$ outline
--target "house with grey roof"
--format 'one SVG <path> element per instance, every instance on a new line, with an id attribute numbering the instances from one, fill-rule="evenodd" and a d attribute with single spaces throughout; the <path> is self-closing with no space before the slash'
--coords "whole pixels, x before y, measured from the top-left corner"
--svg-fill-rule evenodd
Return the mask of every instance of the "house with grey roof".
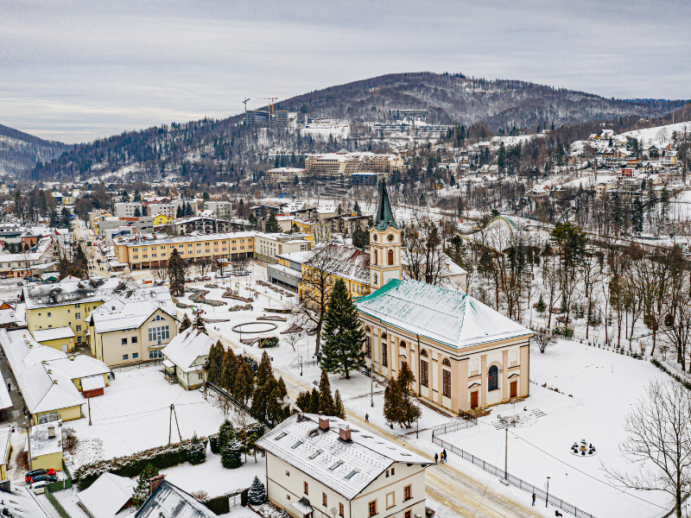
<path id="1" fill-rule="evenodd" d="M 393 516 L 403 518 L 424 517 L 426 497 L 425 488 L 425 469 L 432 461 L 370 432 L 352 427 L 342 419 L 311 414 L 296 414 L 280 424 L 255 443 L 266 452 L 266 475 L 268 498 L 274 505 L 287 510 L 292 517 L 352 517 Z"/>
<path id="2" fill-rule="evenodd" d="M 134 518 L 215 518 L 217 515 L 198 500 L 175 485 L 165 480 L 164 475 L 159 475 L 150 479 L 151 494 L 134 515 Z"/>

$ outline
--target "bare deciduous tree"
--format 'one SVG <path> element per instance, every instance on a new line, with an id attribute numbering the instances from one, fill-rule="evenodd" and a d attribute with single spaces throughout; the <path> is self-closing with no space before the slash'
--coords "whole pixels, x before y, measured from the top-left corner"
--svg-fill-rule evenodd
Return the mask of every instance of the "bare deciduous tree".
<path id="1" fill-rule="evenodd" d="M 625 430 L 628 436 L 620 445 L 620 452 L 637 467 L 630 473 L 605 467 L 608 476 L 624 488 L 646 491 L 662 491 L 671 495 L 675 502 L 676 516 L 681 518 L 683 495 L 689 491 L 691 463 L 691 392 L 674 380 L 652 381 L 646 392 L 646 396 L 626 415 Z"/>

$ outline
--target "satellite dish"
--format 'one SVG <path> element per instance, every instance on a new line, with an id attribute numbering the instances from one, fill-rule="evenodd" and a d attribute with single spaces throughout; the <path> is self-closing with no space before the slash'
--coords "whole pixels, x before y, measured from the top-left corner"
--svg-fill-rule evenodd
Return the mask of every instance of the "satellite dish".
<path id="1" fill-rule="evenodd" d="M 330 513 L 332 517 L 335 517 L 337 513 L 337 511 L 335 507 L 333 507 L 330 509 Z"/>

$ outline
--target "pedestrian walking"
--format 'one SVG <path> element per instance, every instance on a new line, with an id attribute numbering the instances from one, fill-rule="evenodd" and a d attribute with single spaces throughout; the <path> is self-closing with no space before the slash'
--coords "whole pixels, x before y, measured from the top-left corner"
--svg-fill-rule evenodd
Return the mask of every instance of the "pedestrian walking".
<path id="1" fill-rule="evenodd" d="M 534 492 L 532 495 L 532 506 L 535 506 L 536 499 L 536 495 Z"/>
<path id="2" fill-rule="evenodd" d="M 7 386 L 8 392 L 12 391 L 11 390 L 11 383 L 8 383 Z"/>
<path id="3" fill-rule="evenodd" d="M 436 452 L 434 456 L 435 462 L 436 465 L 438 462 L 438 455 Z"/>
<path id="4" fill-rule="evenodd" d="M 443 454 L 445 462 L 446 462 L 447 458 L 447 453 L 445 447 L 443 450 Z"/>
<path id="5" fill-rule="evenodd" d="M 366 413 L 365 418 L 365 422 L 368 423 L 369 423 L 369 417 L 368 413 Z"/>

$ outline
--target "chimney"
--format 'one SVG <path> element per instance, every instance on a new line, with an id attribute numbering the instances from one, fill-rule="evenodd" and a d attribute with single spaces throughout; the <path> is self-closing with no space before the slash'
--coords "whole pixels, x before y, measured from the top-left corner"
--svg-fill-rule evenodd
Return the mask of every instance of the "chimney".
<path id="1" fill-rule="evenodd" d="M 339 439 L 345 442 L 350 442 L 351 440 L 351 432 L 350 428 L 346 424 L 346 427 L 341 426 L 339 429 Z"/>
<path id="2" fill-rule="evenodd" d="M 150 478 L 149 483 L 150 481 L 150 491 L 152 495 L 155 491 L 156 491 L 163 481 L 165 476 L 166 475 L 161 475 L 163 474 Z"/>
<path id="3" fill-rule="evenodd" d="M 319 420 L 319 426 L 320 430 L 325 431 L 329 430 L 330 426 L 330 423 L 328 418 L 324 418 L 320 417 Z"/>

